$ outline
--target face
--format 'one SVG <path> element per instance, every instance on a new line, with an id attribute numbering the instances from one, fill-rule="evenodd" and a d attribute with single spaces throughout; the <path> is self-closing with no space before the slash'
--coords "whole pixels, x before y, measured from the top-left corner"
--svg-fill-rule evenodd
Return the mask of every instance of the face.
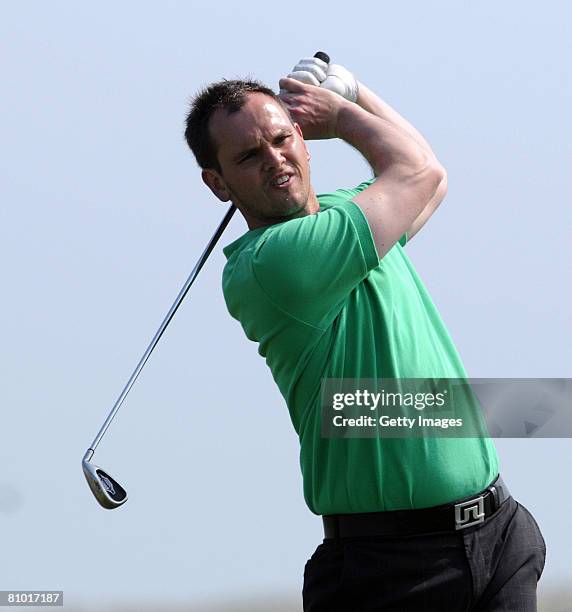
<path id="1" fill-rule="evenodd" d="M 223 110 L 216 110 L 209 122 L 210 134 L 214 141 L 221 170 L 203 170 L 203 180 L 221 201 L 231 200 L 244 215 L 250 228 L 265 226 L 318 211 L 318 204 L 310 185 L 309 154 L 298 125 L 292 124 L 284 109 L 268 95 L 253 92 L 240 110 L 229 115 Z"/>

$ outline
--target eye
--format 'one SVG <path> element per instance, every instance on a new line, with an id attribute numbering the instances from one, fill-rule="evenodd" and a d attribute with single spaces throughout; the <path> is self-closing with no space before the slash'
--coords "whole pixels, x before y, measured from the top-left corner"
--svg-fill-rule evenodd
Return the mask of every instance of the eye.
<path id="1" fill-rule="evenodd" d="M 251 151 L 247 153 L 237 162 L 240 164 L 253 158 L 256 154 L 256 152 L 252 151 Z"/>

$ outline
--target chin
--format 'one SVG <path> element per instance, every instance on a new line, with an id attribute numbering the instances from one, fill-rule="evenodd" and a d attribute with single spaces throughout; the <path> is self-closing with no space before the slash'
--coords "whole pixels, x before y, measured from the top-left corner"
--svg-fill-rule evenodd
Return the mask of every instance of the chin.
<path id="1" fill-rule="evenodd" d="M 281 207 L 281 213 L 286 216 L 290 216 L 298 214 L 303 211 L 306 207 L 307 201 L 303 200 L 300 198 L 291 198 L 285 201 Z"/>

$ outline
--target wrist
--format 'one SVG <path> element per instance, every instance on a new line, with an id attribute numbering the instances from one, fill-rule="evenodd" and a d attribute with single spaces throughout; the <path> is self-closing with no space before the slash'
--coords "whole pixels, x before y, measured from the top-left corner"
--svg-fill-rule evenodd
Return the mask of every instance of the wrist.
<path id="1" fill-rule="evenodd" d="M 369 114 L 357 104 L 353 102 L 343 99 L 336 115 L 336 120 L 334 128 L 335 136 L 354 145 L 352 135 L 354 134 L 356 126 Z"/>
<path id="2" fill-rule="evenodd" d="M 367 89 L 361 82 L 357 81 L 357 95 L 356 104 L 365 109 L 366 109 Z"/>

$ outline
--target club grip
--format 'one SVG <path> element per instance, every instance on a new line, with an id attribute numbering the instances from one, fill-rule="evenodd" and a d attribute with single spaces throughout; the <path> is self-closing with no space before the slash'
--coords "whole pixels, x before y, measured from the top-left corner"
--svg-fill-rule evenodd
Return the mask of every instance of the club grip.
<path id="1" fill-rule="evenodd" d="M 327 64 L 331 63 L 330 62 L 330 58 L 328 54 L 322 51 L 317 51 L 314 55 L 314 57 L 323 61 Z"/>

